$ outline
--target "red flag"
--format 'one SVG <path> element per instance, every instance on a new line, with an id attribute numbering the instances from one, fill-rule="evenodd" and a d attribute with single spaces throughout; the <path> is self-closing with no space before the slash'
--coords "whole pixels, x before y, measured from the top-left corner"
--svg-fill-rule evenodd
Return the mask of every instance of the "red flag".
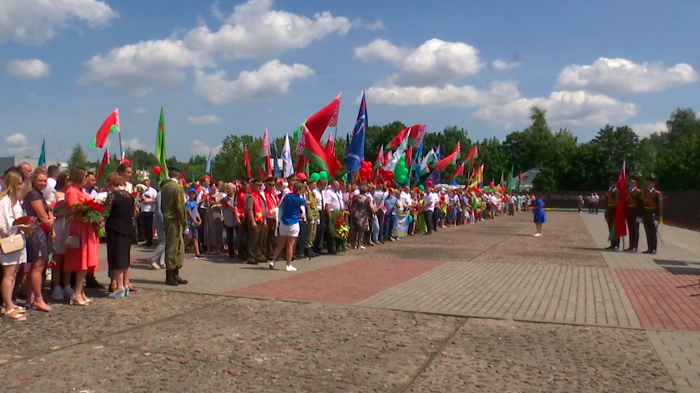
<path id="1" fill-rule="evenodd" d="M 264 155 L 262 165 L 261 172 L 265 177 L 265 175 L 270 176 L 272 173 L 271 157 L 270 147 L 267 129 L 266 128 L 261 144 L 261 148 Z"/>
<path id="2" fill-rule="evenodd" d="M 314 137 L 316 141 L 320 140 L 327 127 L 332 126 L 336 126 L 337 122 L 341 93 L 331 102 L 314 114 L 309 117 L 306 121 L 306 126 L 310 132 Z"/>
<path id="3" fill-rule="evenodd" d="M 103 122 L 101 126 L 98 130 L 94 138 L 90 141 L 89 147 L 94 148 L 102 148 L 106 141 L 109 134 L 112 133 L 119 132 L 119 120 L 118 109 L 115 109 Z"/>
<path id="4" fill-rule="evenodd" d="M 452 164 L 456 163 L 457 158 L 460 152 L 460 142 L 458 141 L 452 153 L 446 157 L 436 163 L 434 167 L 435 168 L 439 169 L 440 171 L 444 170 L 447 166 L 448 164 L 452 163 Z"/>
<path id="5" fill-rule="evenodd" d="M 452 175 L 450 175 L 446 181 L 446 182 L 450 182 L 452 180 L 457 176 L 463 173 L 464 169 L 464 162 L 463 162 Z"/>
<path id="6" fill-rule="evenodd" d="M 331 134 L 329 133 L 327 142 L 326 143 L 325 149 L 328 154 L 336 156 L 334 143 L 332 139 Z"/>
<path id="7" fill-rule="evenodd" d="M 404 156 L 405 160 L 406 167 L 410 167 L 411 163 L 412 152 L 412 148 L 413 147 L 409 146 Z"/>
<path id="8" fill-rule="evenodd" d="M 383 145 L 381 146 L 376 159 L 373 165 L 373 170 L 375 170 L 382 166 L 383 164 L 384 155 L 383 150 Z"/>
<path id="9" fill-rule="evenodd" d="M 478 147 L 476 144 L 467 154 L 464 161 L 471 160 L 470 164 L 470 168 L 473 167 L 474 163 L 474 161 L 478 156 Z"/>
<path id="10" fill-rule="evenodd" d="M 399 146 L 407 134 L 409 139 L 408 146 L 417 147 L 421 142 L 426 129 L 426 125 L 421 124 L 417 124 L 405 128 L 400 131 L 389 143 L 388 148 L 395 148 Z"/>
<path id="11" fill-rule="evenodd" d="M 409 132 L 409 128 L 405 128 L 400 131 L 396 135 L 389 143 L 388 148 L 391 149 L 398 147 L 404 139 Z"/>
<path id="12" fill-rule="evenodd" d="M 99 182 L 104 172 L 105 167 L 109 162 L 109 152 L 107 147 L 104 152 L 103 156 L 98 168 L 97 178 L 96 181 Z"/>
<path id="13" fill-rule="evenodd" d="M 385 157 L 384 156 L 384 160 L 382 164 L 382 165 L 386 165 L 389 161 L 392 155 L 392 154 L 391 150 L 388 150 Z"/>
<path id="14" fill-rule="evenodd" d="M 338 160 L 336 156 L 327 154 L 326 150 L 322 148 L 318 141 L 314 138 L 312 138 L 310 132 L 306 126 L 303 131 L 305 133 L 306 143 L 303 154 L 303 156 L 307 158 L 309 162 L 314 164 L 322 170 L 327 172 L 330 177 L 333 177 L 342 168 L 342 164 Z"/>
<path id="15" fill-rule="evenodd" d="M 251 178 L 251 171 L 250 167 L 249 156 L 247 146 L 244 145 L 244 162 L 246 169 L 246 173 L 247 177 Z"/>
<path id="16" fill-rule="evenodd" d="M 625 162 L 623 162 L 617 186 L 618 192 L 618 198 L 616 202 L 616 209 L 613 223 L 610 229 L 609 240 L 615 240 L 627 235 L 626 214 L 627 187 L 626 184 L 626 173 Z"/>

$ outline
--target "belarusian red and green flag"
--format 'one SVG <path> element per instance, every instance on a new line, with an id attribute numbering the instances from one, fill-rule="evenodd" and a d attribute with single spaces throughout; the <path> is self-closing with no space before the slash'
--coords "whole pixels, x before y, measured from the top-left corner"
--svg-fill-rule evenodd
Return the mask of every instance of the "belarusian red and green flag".
<path id="1" fill-rule="evenodd" d="M 623 161 L 621 170 L 617 186 L 618 192 L 618 197 L 616 203 L 616 209 L 614 219 L 609 231 L 609 239 L 611 242 L 627 235 L 626 216 L 626 206 L 627 194 L 625 161 Z"/>
<path id="2" fill-rule="evenodd" d="M 452 175 L 449 176 L 446 180 L 446 182 L 450 182 L 451 181 L 459 175 L 463 174 L 464 168 L 465 163 L 463 162 Z"/>
<path id="3" fill-rule="evenodd" d="M 400 131 L 390 142 L 388 148 L 395 148 L 399 146 L 403 140 L 406 135 L 408 135 L 408 146 L 413 147 L 418 147 L 422 140 L 426 129 L 426 125 L 422 124 L 417 124 L 405 128 Z"/>
<path id="4" fill-rule="evenodd" d="M 373 165 L 373 170 L 375 170 L 382 166 L 383 164 L 384 156 L 383 145 L 382 145 L 377 155 L 377 157 Z"/>
<path id="5" fill-rule="evenodd" d="M 160 167 L 160 173 L 159 177 L 162 181 L 167 180 L 169 176 L 169 172 L 167 168 L 165 146 L 166 146 L 164 124 L 164 110 L 162 106 L 160 115 L 157 132 L 156 143 L 156 148 L 155 155 Z"/>
<path id="6" fill-rule="evenodd" d="M 338 160 L 335 155 L 331 155 L 322 147 L 318 141 L 310 132 L 306 126 L 304 125 L 302 138 L 306 139 L 302 155 L 308 159 L 310 163 L 312 163 L 323 171 L 327 172 L 330 177 L 334 177 L 337 172 L 342 168 L 342 164 Z"/>
<path id="7" fill-rule="evenodd" d="M 91 141 L 89 145 L 90 148 L 102 148 L 106 141 L 109 134 L 115 133 L 119 133 L 119 122 L 118 107 L 106 118 L 101 126 L 98 130 L 95 136 Z"/>
<path id="8" fill-rule="evenodd" d="M 106 166 L 109 162 L 109 152 L 107 147 L 104 152 L 102 159 L 99 165 L 98 170 L 96 181 L 98 184 L 104 172 L 104 170 Z"/>
<path id="9" fill-rule="evenodd" d="M 455 164 L 458 157 L 460 153 L 460 142 L 458 141 L 452 153 L 446 157 L 436 163 L 434 167 L 442 171 L 446 168 L 448 164 Z"/>

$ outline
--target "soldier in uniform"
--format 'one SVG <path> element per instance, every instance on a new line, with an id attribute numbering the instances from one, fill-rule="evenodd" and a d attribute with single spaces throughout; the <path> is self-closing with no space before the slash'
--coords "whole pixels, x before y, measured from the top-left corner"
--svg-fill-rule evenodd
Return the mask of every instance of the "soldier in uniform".
<path id="1" fill-rule="evenodd" d="M 613 175 L 610 179 L 610 185 L 609 189 L 606 194 L 606 199 L 607 207 L 605 215 L 606 221 L 608 225 L 609 231 L 611 230 L 614 222 L 619 194 L 619 190 L 617 189 L 617 185 L 618 179 Z M 609 241 L 611 242 L 610 246 L 606 247 L 607 250 L 617 251 L 619 248 L 619 238 Z"/>
<path id="2" fill-rule="evenodd" d="M 252 179 L 249 184 L 250 188 L 245 197 L 245 204 L 246 220 L 248 228 L 247 253 L 247 264 L 255 264 L 267 262 L 264 250 L 265 234 L 266 236 L 265 227 L 266 223 L 265 216 L 267 209 L 265 198 L 261 193 L 262 179 Z"/>
<path id="3" fill-rule="evenodd" d="M 626 219 L 628 228 L 630 243 L 629 247 L 623 251 L 632 252 L 637 252 L 639 237 L 639 222 L 643 214 L 643 210 L 642 191 L 637 186 L 637 176 L 633 175 L 629 177 L 629 187 L 626 200 Z"/>
<path id="4" fill-rule="evenodd" d="M 310 203 L 306 206 L 307 220 L 307 232 L 305 250 L 305 255 L 308 257 L 316 257 L 320 255 L 313 251 L 313 245 L 316 237 L 316 233 L 320 217 L 320 213 L 318 207 L 318 202 L 316 195 L 313 190 L 317 187 L 317 181 L 312 178 L 305 189 L 305 193 L 304 198 Z"/>
<path id="5" fill-rule="evenodd" d="M 655 187 L 657 180 L 655 176 L 652 175 L 647 178 L 647 188 L 643 194 L 643 204 L 644 208 L 643 219 L 643 223 L 647 239 L 647 243 L 648 249 L 643 253 L 648 254 L 657 254 L 657 235 L 658 225 L 661 221 L 662 201 L 661 192 L 655 189 Z"/>
<path id="6" fill-rule="evenodd" d="M 179 277 L 179 270 L 183 267 L 185 249 L 183 235 L 186 226 L 185 203 L 185 194 L 179 180 L 182 173 L 180 167 L 174 165 L 168 167 L 170 179 L 166 180 L 162 185 L 161 192 L 161 209 L 163 216 L 163 226 L 165 233 L 166 285 L 176 286 L 178 285 L 187 284 L 187 281 Z"/>

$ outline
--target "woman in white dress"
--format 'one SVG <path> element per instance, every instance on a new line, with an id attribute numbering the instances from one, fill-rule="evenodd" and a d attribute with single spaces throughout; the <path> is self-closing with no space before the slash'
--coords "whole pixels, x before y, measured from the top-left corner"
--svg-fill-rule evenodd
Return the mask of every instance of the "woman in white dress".
<path id="1" fill-rule="evenodd" d="M 14 221 L 24 215 L 21 203 L 19 197 L 23 185 L 21 172 L 12 170 L 5 174 L 2 182 L 3 186 L 2 192 L 0 192 L 0 238 L 6 238 L 20 233 L 22 229 L 29 230 L 29 227 L 20 227 L 12 225 Z M 26 247 L 18 251 L 10 253 L 5 253 L 0 251 L 0 264 L 2 265 L 3 273 L 2 281 L 0 285 L 0 291 L 2 298 L 4 308 L 3 309 L 5 316 L 12 319 L 22 321 L 27 319 L 24 313 L 26 309 L 15 304 L 12 300 L 12 295 L 15 284 L 15 279 L 20 266 L 26 262 Z"/>

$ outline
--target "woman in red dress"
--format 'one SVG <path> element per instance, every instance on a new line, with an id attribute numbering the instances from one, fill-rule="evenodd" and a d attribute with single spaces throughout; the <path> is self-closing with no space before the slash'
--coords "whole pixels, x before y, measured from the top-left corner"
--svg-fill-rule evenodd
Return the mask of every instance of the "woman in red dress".
<path id="1" fill-rule="evenodd" d="M 76 281 L 74 293 L 70 300 L 71 305 L 85 306 L 92 301 L 84 295 L 84 281 L 88 272 L 95 272 L 98 265 L 98 255 L 99 241 L 96 235 L 96 230 L 93 224 L 87 223 L 76 217 L 70 219 L 69 230 L 69 237 L 75 237 L 79 238 L 79 246 L 75 248 L 66 247 L 64 263 L 64 271 L 76 273 Z M 66 191 L 65 196 L 68 208 L 71 209 L 77 203 L 83 202 L 91 200 L 90 196 L 82 190 L 87 174 L 85 168 L 75 168 L 71 170 L 69 178 L 72 184 Z"/>

